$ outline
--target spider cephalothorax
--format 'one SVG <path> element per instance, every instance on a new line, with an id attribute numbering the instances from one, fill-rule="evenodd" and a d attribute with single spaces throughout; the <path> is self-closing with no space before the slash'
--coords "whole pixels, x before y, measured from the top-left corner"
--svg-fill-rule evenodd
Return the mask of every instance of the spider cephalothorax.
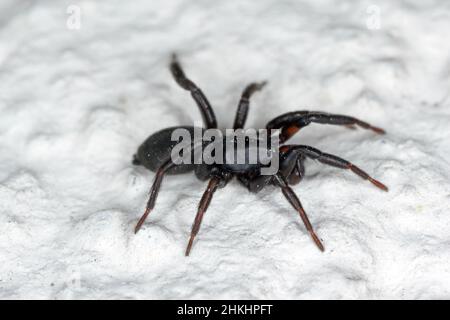
<path id="1" fill-rule="evenodd" d="M 281 115 L 270 121 L 265 128 L 269 130 L 276 130 L 277 137 L 282 146 L 276 149 L 276 155 L 279 165 L 276 171 L 269 175 L 262 173 L 263 168 L 267 168 L 267 163 L 241 163 L 237 165 L 231 165 L 224 163 L 215 164 L 200 162 L 176 164 L 171 156 L 172 151 L 178 142 L 172 140 L 172 133 L 179 128 L 193 133 L 196 128 L 189 126 L 181 126 L 164 129 L 151 135 L 139 148 L 134 157 L 133 164 L 142 165 L 156 173 L 145 212 L 136 226 L 135 231 L 137 233 L 155 204 L 164 174 L 179 174 L 194 171 L 196 176 L 201 180 L 209 180 L 208 186 L 201 199 L 192 229 L 188 245 L 185 254 L 189 255 L 194 239 L 199 230 L 203 216 L 209 205 L 215 191 L 227 185 L 230 180 L 236 177 L 239 182 L 251 192 L 258 192 L 266 186 L 274 185 L 280 188 L 284 196 L 299 214 L 307 230 L 320 250 L 324 250 L 322 243 L 316 234 L 298 198 L 290 186 L 299 183 L 305 174 L 304 161 L 308 158 L 316 160 L 322 163 L 343 169 L 349 169 L 360 177 L 369 181 L 382 190 L 387 191 L 387 187 L 350 162 L 331 154 L 324 153 L 317 149 L 305 145 L 283 144 L 301 129 L 311 123 L 316 123 L 347 126 L 352 129 L 356 126 L 373 131 L 378 134 L 385 134 L 384 130 L 352 117 L 321 112 L 301 111 L 296 111 Z M 190 92 L 201 112 L 206 129 L 217 129 L 217 123 L 213 110 L 203 92 L 190 80 L 186 77 L 175 55 L 173 55 L 170 68 L 172 74 L 179 85 Z M 252 94 L 262 89 L 266 82 L 248 84 L 242 94 L 233 126 L 235 130 L 243 128 L 248 114 L 249 100 Z M 212 142 L 201 142 L 207 144 Z"/>

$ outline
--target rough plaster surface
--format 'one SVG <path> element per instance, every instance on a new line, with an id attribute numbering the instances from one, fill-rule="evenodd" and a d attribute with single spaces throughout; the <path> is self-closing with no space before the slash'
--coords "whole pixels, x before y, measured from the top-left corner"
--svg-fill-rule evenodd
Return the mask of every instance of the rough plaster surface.
<path id="1" fill-rule="evenodd" d="M 258 299 L 349 298 L 450 298 L 449 129 L 450 41 L 450 3 L 443 1 L 276 1 L 143 1 L 47 1 L 3 0 L 0 6 L 0 298 L 94 299 L 129 298 L 254 298 Z M 235 182 L 215 194 L 190 257 L 183 256 L 198 201 L 206 185 L 189 174 L 165 179 L 155 210 L 137 236 L 132 230 L 143 210 L 154 174 L 131 164 L 131 157 L 140 143 L 152 132 L 171 125 L 197 123 L 202 119 L 188 93 L 176 86 L 167 69 L 170 53 L 177 51 L 188 75 L 198 83 L 212 102 L 222 128 L 231 126 L 241 90 L 251 81 L 268 79 L 270 84 L 253 98 L 247 126 L 259 128 L 279 113 L 307 109 L 352 115 L 384 128 L 389 133 L 381 137 L 367 131 L 312 125 L 298 134 L 292 142 L 308 144 L 352 161 L 389 186 L 389 194 L 380 191 L 351 173 L 308 161 L 305 181 L 294 187 L 326 247 L 325 253 L 318 252 L 296 214 L 276 188 L 269 188 L 254 196 Z M 69 4 L 81 8 L 81 29 L 72 29 L 76 13 L 67 14 Z"/>

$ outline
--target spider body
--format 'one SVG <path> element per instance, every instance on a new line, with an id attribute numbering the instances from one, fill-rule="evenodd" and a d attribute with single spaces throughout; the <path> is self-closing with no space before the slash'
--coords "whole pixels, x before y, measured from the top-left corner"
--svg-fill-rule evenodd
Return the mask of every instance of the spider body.
<path id="1" fill-rule="evenodd" d="M 141 165 L 154 172 L 166 161 L 171 157 L 172 149 L 179 143 L 171 139 L 173 131 L 180 129 L 185 129 L 193 136 L 195 128 L 191 126 L 175 126 L 158 131 L 147 138 L 139 147 L 134 157 L 133 163 L 136 165 Z M 182 174 L 194 170 L 194 164 L 182 164 L 181 165 L 173 166 L 166 174 Z"/>
<path id="2" fill-rule="evenodd" d="M 234 178 L 251 192 L 257 193 L 270 184 L 280 188 L 285 197 L 300 216 L 307 230 L 320 250 L 324 250 L 322 243 L 316 234 L 298 198 L 290 186 L 300 183 L 305 173 L 304 161 L 308 158 L 316 160 L 324 164 L 351 171 L 384 191 L 388 190 L 386 186 L 373 178 L 349 161 L 305 145 L 289 145 L 284 143 L 303 128 L 311 123 L 341 125 L 353 129 L 357 126 L 371 130 L 378 134 L 384 134 L 384 130 L 352 117 L 321 112 L 299 111 L 286 113 L 268 122 L 265 129 L 276 130 L 275 134 L 281 145 L 274 148 L 271 142 L 274 138 L 273 134 L 264 141 L 259 135 L 246 139 L 244 144 L 238 144 L 235 137 L 223 135 L 216 139 L 199 139 L 189 142 L 191 162 L 175 163 L 171 153 L 179 143 L 172 135 L 177 130 L 182 129 L 191 136 L 195 136 L 196 130 L 202 134 L 208 129 L 217 129 L 217 123 L 213 110 L 203 92 L 190 80 L 186 77 L 174 54 L 170 66 L 172 74 L 179 85 L 190 92 L 201 112 L 206 128 L 197 128 L 190 126 L 179 126 L 167 128 L 154 133 L 142 143 L 134 157 L 133 164 L 141 165 L 156 173 L 145 212 L 136 226 L 135 231 L 137 233 L 154 206 L 164 175 L 169 174 L 176 175 L 193 171 L 198 179 L 204 181 L 209 180 L 208 186 L 200 201 L 185 254 L 189 255 L 195 237 L 199 231 L 201 222 L 215 192 L 224 187 Z M 238 107 L 233 130 L 243 129 L 247 117 L 250 96 L 264 87 L 265 82 L 249 84 L 243 92 Z M 198 161 L 198 154 L 193 151 L 215 146 L 215 156 L 220 150 L 219 162 L 209 163 L 202 158 Z M 262 173 L 274 159 L 279 164 L 276 171 L 269 174 Z M 251 153 L 259 155 L 257 161 L 248 161 Z M 230 158 L 234 161 L 226 161 Z M 231 145 L 226 143 L 231 141 Z"/>
<path id="3" fill-rule="evenodd" d="M 258 139 L 249 139 L 242 144 L 233 143 L 233 148 L 226 148 L 228 139 L 234 138 L 225 136 L 219 141 L 201 141 L 202 148 L 217 142 L 217 148 L 222 148 L 222 164 L 207 164 L 204 162 L 194 163 L 194 155 L 190 164 L 183 163 L 175 165 L 166 171 L 166 175 L 173 175 L 182 174 L 193 171 L 200 180 L 206 180 L 215 175 L 222 175 L 223 172 L 232 174 L 238 178 L 250 178 L 260 174 L 260 169 L 268 165 L 260 162 L 249 163 L 249 154 L 271 154 L 270 147 L 265 144 L 260 144 Z M 189 126 L 177 126 L 160 130 L 147 138 L 140 146 L 134 157 L 133 163 L 136 165 L 142 165 L 151 171 L 155 172 L 171 157 L 173 148 L 180 142 L 171 138 L 175 130 L 183 129 L 187 131 L 191 136 L 195 135 L 194 130 L 196 129 L 203 133 L 204 128 L 197 128 Z M 249 188 L 250 191 L 255 192 L 259 191 L 259 189 Z M 232 159 L 233 157 L 234 161 L 226 161 L 226 159 Z M 194 149 L 194 142 L 191 144 Z M 266 158 L 266 162 L 270 160 Z"/>

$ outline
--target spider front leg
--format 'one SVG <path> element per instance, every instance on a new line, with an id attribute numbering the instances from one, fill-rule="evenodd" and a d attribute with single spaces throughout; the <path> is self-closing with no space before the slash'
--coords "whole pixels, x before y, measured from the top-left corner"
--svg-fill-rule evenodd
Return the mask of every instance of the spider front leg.
<path id="1" fill-rule="evenodd" d="M 305 174 L 305 168 L 303 163 L 304 159 L 304 157 L 302 160 L 302 157 L 300 157 L 296 160 L 296 164 L 294 168 L 287 178 L 289 185 L 295 185 L 301 182 Z"/>
<path id="2" fill-rule="evenodd" d="M 282 147 L 287 152 L 292 153 L 290 152 L 296 153 L 318 161 L 325 164 L 339 168 L 344 169 L 350 170 L 362 178 L 369 181 L 374 185 L 380 189 L 384 191 L 388 191 L 388 187 L 379 181 L 373 178 L 368 174 L 364 171 L 355 165 L 348 161 L 331 154 L 325 153 L 315 148 L 309 146 L 303 145 L 286 145 Z"/>
<path id="3" fill-rule="evenodd" d="M 385 132 L 383 129 L 373 126 L 368 123 L 353 117 L 343 115 L 331 114 L 323 112 L 299 111 L 294 112 L 290 112 L 279 116 L 270 121 L 266 126 L 267 130 L 276 129 L 280 129 L 281 131 L 279 138 L 281 143 L 286 141 L 294 135 L 301 129 L 311 123 L 315 123 L 337 125 L 342 125 L 351 128 L 358 126 L 365 129 L 371 130 L 378 134 L 384 134 Z"/>
<path id="4" fill-rule="evenodd" d="M 217 121 L 213 110 L 209 102 L 204 94 L 201 89 L 197 87 L 195 83 L 186 77 L 179 62 L 178 61 L 177 56 L 173 53 L 170 68 L 172 74 L 178 84 L 184 89 L 190 91 L 192 96 L 199 108 L 201 112 L 203 120 L 207 129 L 213 128 L 217 128 Z"/>
<path id="5" fill-rule="evenodd" d="M 310 234 L 313 240 L 317 246 L 321 251 L 324 251 L 324 247 L 320 240 L 316 234 L 308 218 L 306 213 L 303 208 L 300 201 L 294 192 L 289 186 L 286 180 L 281 173 L 279 173 L 274 176 L 273 182 L 281 188 L 284 195 L 289 202 L 299 214 L 306 228 Z"/>
<path id="6" fill-rule="evenodd" d="M 304 162 L 306 158 L 304 155 L 293 152 L 290 151 L 288 146 L 281 146 L 279 150 L 280 151 L 279 158 L 279 165 L 280 163 L 279 171 L 286 179 L 290 185 L 295 185 L 299 183 L 304 178 L 305 172 Z"/>

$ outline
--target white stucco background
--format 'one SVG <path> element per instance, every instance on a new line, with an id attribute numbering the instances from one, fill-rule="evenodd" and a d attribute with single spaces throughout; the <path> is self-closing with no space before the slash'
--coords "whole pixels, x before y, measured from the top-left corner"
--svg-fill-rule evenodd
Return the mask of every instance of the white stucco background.
<path id="1" fill-rule="evenodd" d="M 0 5 L 0 298 L 79 299 L 175 299 L 206 298 L 305 299 L 450 298 L 450 185 L 449 181 L 450 61 L 450 3 L 446 1 L 327 1 L 263 0 L 259 1 L 159 0 L 59 1 L 3 0 Z M 204 184 L 189 174 L 165 179 L 156 207 L 139 234 L 134 236 L 133 227 L 142 213 L 154 173 L 131 165 L 132 154 L 146 137 L 161 128 L 201 121 L 199 111 L 187 92 L 176 86 L 167 69 L 170 54 L 177 51 L 187 74 L 204 90 L 214 107 L 222 128 L 231 126 L 241 91 L 249 82 L 268 79 L 269 85 L 252 99 L 248 127 L 262 128 L 269 119 L 284 112 L 306 109 L 353 115 L 387 130 L 385 137 L 363 130 L 350 131 L 339 127 L 312 125 L 298 134 L 292 142 L 308 144 L 352 161 L 391 188 L 386 194 L 349 172 L 308 161 L 305 181 L 294 187 L 327 250 L 323 253 L 316 249 L 296 213 L 276 188 L 268 188 L 254 196 L 235 182 L 217 192 L 205 217 L 190 258 L 183 255 Z"/>

